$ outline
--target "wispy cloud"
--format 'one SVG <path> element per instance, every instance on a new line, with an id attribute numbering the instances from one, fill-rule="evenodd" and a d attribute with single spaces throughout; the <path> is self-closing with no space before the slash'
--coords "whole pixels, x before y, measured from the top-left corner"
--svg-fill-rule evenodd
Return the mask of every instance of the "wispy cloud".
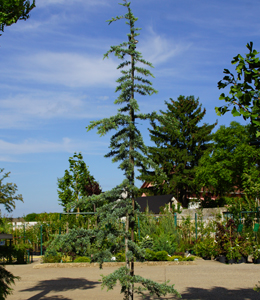
<path id="1" fill-rule="evenodd" d="M 37 7 L 44 7 L 50 5 L 73 5 L 80 2 L 80 3 L 84 3 L 84 5 L 91 6 L 103 5 L 107 6 L 108 4 L 106 0 L 38 0 L 37 3 Z"/>
<path id="2" fill-rule="evenodd" d="M 70 87 L 82 87 L 102 85 L 103 86 L 115 86 L 115 80 L 120 73 L 116 70 L 117 64 L 114 59 L 104 60 L 100 56 L 88 55 L 82 55 L 74 53 L 46 52 L 41 52 L 30 56 L 18 56 L 12 64 L 4 72 L 6 76 L 21 80 L 28 80 L 42 84 L 63 85 Z M 16 71 L 14 72 L 14 67 Z"/>
<path id="3" fill-rule="evenodd" d="M 170 38 L 162 35 L 155 32 L 152 27 L 148 27 L 148 36 L 140 42 L 140 51 L 143 55 L 145 59 L 153 63 L 153 65 L 158 65 L 162 63 L 169 62 L 173 58 L 177 56 L 184 51 L 189 50 L 192 45 L 191 43 L 186 43 L 178 41 L 177 42 Z"/>
<path id="4" fill-rule="evenodd" d="M 9 96 L 0 101 L 0 128 L 15 128 L 24 129 L 37 126 L 41 120 L 45 120 L 54 118 L 73 119 L 89 119 L 102 118 L 114 113 L 116 109 L 111 101 L 108 102 L 109 96 L 102 96 L 95 98 L 90 98 L 86 95 L 82 95 L 60 92 L 49 92 L 35 91 L 33 92 L 28 89 L 21 93 Z"/>
<path id="5" fill-rule="evenodd" d="M 104 154 L 105 151 L 102 149 L 107 149 L 108 144 L 104 142 L 88 142 L 76 140 L 71 139 L 65 136 L 61 141 L 57 142 L 44 141 L 32 139 L 28 139 L 18 143 L 13 143 L 5 141 L 0 138 L 0 150 L 1 152 L 0 161 L 15 161 L 15 156 L 20 155 L 38 153 L 62 153 L 66 152 L 71 153 L 75 151 L 75 149 L 81 149 L 82 152 L 94 155 Z"/>

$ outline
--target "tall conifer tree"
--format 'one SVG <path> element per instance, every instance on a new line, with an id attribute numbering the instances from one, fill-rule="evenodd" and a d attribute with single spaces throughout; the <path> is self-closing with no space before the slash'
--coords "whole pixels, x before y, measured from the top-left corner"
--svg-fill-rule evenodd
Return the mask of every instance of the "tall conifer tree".
<path id="1" fill-rule="evenodd" d="M 127 14 L 110 19 L 108 24 L 124 18 L 131 31 L 127 35 L 129 40 L 117 46 L 111 46 L 110 50 L 103 56 L 106 57 L 113 53 L 123 62 L 117 67 L 121 71 L 122 75 L 117 81 L 119 84 L 115 91 L 121 93 L 114 103 L 123 105 L 115 116 L 97 121 L 93 121 L 86 129 L 90 130 L 97 127 L 98 134 L 103 135 L 115 129 L 116 133 L 112 136 L 110 146 L 111 150 L 105 157 L 112 157 L 112 162 L 120 162 L 119 168 L 123 170 L 126 177 L 123 183 L 112 190 L 97 196 L 92 196 L 93 203 L 104 203 L 103 206 L 97 209 L 97 213 L 99 221 L 98 226 L 91 235 L 96 237 L 97 242 L 101 249 L 103 243 L 110 244 L 111 248 L 99 252 L 96 257 L 102 263 L 105 257 L 110 255 L 122 246 L 122 241 L 124 241 L 126 257 L 126 266 L 103 278 L 103 285 L 112 290 L 118 280 L 121 285 L 121 292 L 124 293 L 124 299 L 133 299 L 134 292 L 142 294 L 144 289 L 149 291 L 151 295 L 166 295 L 167 293 L 178 294 L 172 285 L 163 284 L 159 284 L 150 280 L 134 275 L 134 257 L 143 258 L 144 254 L 143 250 L 138 247 L 134 240 L 134 230 L 137 213 L 135 199 L 138 190 L 135 186 L 135 166 L 145 170 L 151 166 L 158 172 L 162 172 L 147 156 L 147 148 L 144 143 L 141 134 L 136 125 L 136 119 L 151 119 L 155 117 L 155 113 L 151 114 L 143 114 L 139 113 L 139 107 L 135 97 L 137 94 L 142 95 L 150 95 L 157 92 L 152 88 L 152 84 L 146 77 L 153 76 L 149 70 L 141 67 L 142 64 L 152 68 L 151 64 L 143 59 L 140 52 L 136 51 L 136 46 L 138 42 L 136 38 L 140 29 L 135 27 L 135 23 L 138 19 L 133 14 L 130 7 L 130 3 L 125 0 L 122 4 L 127 10 Z M 125 225 L 124 229 L 118 227 L 118 221 L 125 216 Z M 135 288 L 133 283 L 138 283 L 141 285 Z"/>
<path id="2" fill-rule="evenodd" d="M 155 147 L 149 147 L 149 156 L 155 163 L 159 165 L 167 176 L 167 180 L 163 177 L 156 175 L 151 171 L 142 172 L 141 179 L 152 184 L 149 193 L 156 195 L 170 194 L 174 194 L 175 198 L 184 206 L 187 206 L 189 195 L 197 191 L 194 185 L 195 169 L 204 152 L 210 147 L 211 133 L 216 124 L 209 125 L 207 124 L 199 125 L 205 115 L 206 110 L 201 108 L 199 101 L 192 96 L 187 97 L 179 96 L 177 101 L 170 99 L 170 103 L 165 101 L 167 108 L 166 112 L 160 110 L 161 114 L 157 119 L 158 122 L 151 122 L 153 128 L 150 132 L 151 140 L 155 143 Z"/>

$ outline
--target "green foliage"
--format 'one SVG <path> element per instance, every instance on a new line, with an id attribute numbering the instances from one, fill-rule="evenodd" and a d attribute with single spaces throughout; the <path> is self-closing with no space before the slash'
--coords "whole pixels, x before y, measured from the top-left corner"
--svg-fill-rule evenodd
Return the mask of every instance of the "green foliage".
<path id="1" fill-rule="evenodd" d="M 155 251 L 165 251 L 171 255 L 176 251 L 177 246 L 179 238 L 174 222 L 174 216 L 170 211 L 165 211 L 158 219 L 151 215 L 142 214 L 139 218 L 140 220 L 141 233 L 142 239 L 139 245 L 143 248 L 150 248 Z"/>
<path id="2" fill-rule="evenodd" d="M 195 257 L 193 256 L 184 257 L 179 255 L 174 255 L 170 257 L 169 256 L 167 260 L 170 261 L 177 261 L 175 260 L 182 261 L 194 261 L 195 259 Z"/>
<path id="3" fill-rule="evenodd" d="M 147 235 L 148 236 L 143 237 L 140 243 L 140 247 L 144 249 L 152 249 L 154 246 L 154 241 L 152 237 L 151 239 L 151 237 Z"/>
<path id="4" fill-rule="evenodd" d="M 201 240 L 196 243 L 195 250 L 196 255 L 204 258 L 208 258 L 215 257 L 217 254 L 216 245 L 216 241 L 212 238 L 208 237 Z"/>
<path id="5" fill-rule="evenodd" d="M 155 256 L 156 260 L 161 261 L 167 261 L 168 259 L 168 255 L 167 251 L 163 251 L 165 250 L 161 251 L 157 251 L 155 254 Z"/>
<path id="6" fill-rule="evenodd" d="M 156 252 L 148 248 L 146 249 L 145 250 L 145 259 L 149 261 L 153 261 L 156 260 Z"/>
<path id="7" fill-rule="evenodd" d="M 4 266 L 0 266 L 0 300 L 2 300 L 6 299 L 8 295 L 12 294 L 12 289 L 10 286 L 10 285 L 15 283 L 15 279 L 20 279 L 19 277 L 15 276 L 4 268 Z"/>
<path id="8" fill-rule="evenodd" d="M 126 258 L 125 253 L 120 252 L 115 255 L 117 263 L 118 262 L 125 262 L 126 260 Z"/>
<path id="9" fill-rule="evenodd" d="M 7 233 L 11 232 L 12 227 L 10 221 L 10 219 L 9 219 L 4 216 L 3 217 L 0 211 L 0 233 Z"/>
<path id="10" fill-rule="evenodd" d="M 161 284 L 155 282 L 149 279 L 145 279 L 138 275 L 131 276 L 127 267 L 122 267 L 107 276 L 102 276 L 102 288 L 107 288 L 107 290 L 112 290 L 116 285 L 118 280 L 121 286 L 121 291 L 124 295 L 124 299 L 128 299 L 131 295 L 129 291 L 133 285 L 137 283 L 139 285 L 133 289 L 135 294 L 141 295 L 145 297 L 146 293 L 144 292 L 149 291 L 149 296 L 155 296 L 159 297 L 164 296 L 167 294 L 171 294 L 176 296 L 181 297 L 179 293 L 174 289 L 174 285 L 168 285 L 168 282 Z"/>
<path id="11" fill-rule="evenodd" d="M 79 204 L 80 200 L 84 197 L 93 195 L 94 194 L 100 194 L 101 190 L 98 184 L 88 170 L 88 168 L 83 160 L 83 157 L 81 153 L 74 153 L 73 157 L 69 158 L 70 167 L 69 170 L 65 170 L 65 174 L 62 178 L 58 178 L 58 192 L 60 204 L 64 207 L 64 211 L 71 211 L 71 209 L 77 208 L 78 213 L 80 209 Z M 88 207 L 88 210 L 93 210 L 93 207 Z"/>
<path id="12" fill-rule="evenodd" d="M 171 256 L 176 250 L 177 246 L 176 241 L 176 237 L 166 233 L 163 234 L 161 234 L 156 240 L 155 238 L 153 250 L 156 251 L 164 251 L 170 254 Z"/>
<path id="13" fill-rule="evenodd" d="M 257 212 L 258 202 L 253 198 L 244 197 L 240 198 L 236 197 L 232 198 L 227 196 L 226 201 L 228 205 L 227 209 L 232 215 L 233 220 L 235 221 L 235 225 L 238 226 L 241 220 L 239 219 L 243 218 L 243 222 L 244 226 L 245 229 L 250 228 L 254 227 L 253 226 L 254 221 L 257 216 L 257 213 L 249 213 L 241 214 L 242 211 L 255 212 Z"/>
<path id="14" fill-rule="evenodd" d="M 75 258 L 74 263 L 90 263 L 91 261 L 92 260 L 88 257 L 84 256 L 79 256 Z"/>
<path id="15" fill-rule="evenodd" d="M 31 10 L 35 7 L 35 0 L 33 0 L 31 4 L 29 0 L 1 0 L 0 5 L 0 29 L 3 33 L 5 26 L 9 26 L 15 23 L 19 20 L 26 20 L 29 18 L 29 14 Z"/>
<path id="16" fill-rule="evenodd" d="M 149 148 L 149 156 L 155 163 L 159 165 L 167 176 L 166 181 L 164 176 L 159 176 L 154 172 L 150 170 L 142 172 L 140 179 L 144 181 L 152 183 L 153 186 L 143 190 L 143 192 L 156 195 L 171 194 L 184 206 L 188 205 L 190 193 L 196 193 L 197 189 L 194 183 L 195 172 L 195 168 L 198 164 L 199 160 L 206 150 L 210 148 L 211 132 L 216 124 L 211 125 L 205 124 L 199 126 L 206 113 L 206 109 L 202 110 L 200 101 L 192 96 L 187 97 L 179 96 L 176 102 L 172 98 L 169 102 L 165 102 L 167 109 L 166 111 L 160 111 L 161 115 L 151 122 L 153 128 L 150 132 L 151 139 L 156 145 Z"/>
<path id="17" fill-rule="evenodd" d="M 118 279 L 121 285 L 121 292 L 124 293 L 124 299 L 133 298 L 134 292 L 142 293 L 141 287 L 135 288 L 134 283 L 141 283 L 153 295 L 163 295 L 168 292 L 175 294 L 177 293 L 172 286 L 168 286 L 166 284 L 158 284 L 149 280 L 144 279 L 139 276 L 134 275 L 134 265 L 133 263 L 135 258 L 142 259 L 146 253 L 134 242 L 134 232 L 136 225 L 137 206 L 134 200 L 139 188 L 135 187 L 135 166 L 144 170 L 152 167 L 157 173 L 161 173 L 160 168 L 147 157 L 147 148 L 144 143 L 141 134 L 136 125 L 137 120 L 153 119 L 156 114 L 143 114 L 139 113 L 139 107 L 135 95 L 150 95 L 156 92 L 152 87 L 152 83 L 146 78 L 152 75 L 150 71 L 142 67 L 142 64 L 152 68 L 151 64 L 143 59 L 140 52 L 136 51 L 136 46 L 138 42 L 136 38 L 140 29 L 135 27 L 135 23 L 137 19 L 133 14 L 130 7 L 130 2 L 124 1 L 123 6 L 127 8 L 127 13 L 123 16 L 110 19 L 108 24 L 121 19 L 126 19 L 126 23 L 129 27 L 130 31 L 127 35 L 128 41 L 116 46 L 112 46 L 104 56 L 107 57 L 112 53 L 122 61 L 117 68 L 121 70 L 122 75 L 117 81 L 119 84 L 115 91 L 120 93 L 114 104 L 124 105 L 118 111 L 117 115 L 97 121 L 92 121 L 87 128 L 89 130 L 96 128 L 99 135 L 103 135 L 113 130 L 117 131 L 111 138 L 110 147 L 111 151 L 105 157 L 112 157 L 112 162 L 119 162 L 119 168 L 124 171 L 126 178 L 123 183 L 112 190 L 101 195 L 83 199 L 92 203 L 100 203 L 104 206 L 97 207 L 98 228 L 94 229 L 91 236 L 95 238 L 95 243 L 98 253 L 94 254 L 92 258 L 99 261 L 101 265 L 104 260 L 112 254 L 121 251 L 122 247 L 125 246 L 126 261 L 126 267 L 122 268 L 107 276 L 103 276 L 102 287 L 107 286 L 108 289 L 113 289 Z M 118 222 L 123 216 L 125 219 L 125 227 L 118 226 Z"/>
<path id="18" fill-rule="evenodd" d="M 237 192 L 237 190 L 243 191 L 248 198 L 255 199 L 259 191 L 260 183 L 260 178 L 259 163 L 260 159 L 259 152 L 256 146 L 250 146 L 249 142 L 252 137 L 249 127 L 241 125 L 239 123 L 232 121 L 229 127 L 221 126 L 220 127 L 213 136 L 213 151 L 204 154 L 200 161 L 199 166 L 196 171 L 196 181 L 197 185 L 205 188 L 205 196 L 209 198 L 205 201 L 210 203 L 210 200 L 212 196 L 221 198 L 231 193 Z M 224 203 L 225 199 L 222 198 L 223 201 L 216 202 L 215 205 Z M 214 204 L 214 200 L 211 203 Z"/>
<path id="19" fill-rule="evenodd" d="M 19 195 L 16 195 L 17 189 L 18 189 L 16 184 L 10 183 L 3 183 L 4 180 L 9 177 L 10 172 L 9 172 L 2 175 L 2 178 L 0 178 L 0 204 L 3 204 L 8 212 L 11 212 L 14 208 L 15 210 L 15 201 L 19 200 L 23 202 L 23 200 L 22 195 L 18 194 Z M 5 170 L 3 169 L 4 168 L 0 169 L 0 173 L 1 173 Z"/>
<path id="20" fill-rule="evenodd" d="M 219 99 L 227 101 L 227 105 L 215 108 L 218 115 L 223 115 L 229 110 L 235 116 L 242 116 L 245 120 L 249 119 L 254 133 L 259 130 L 260 123 L 259 118 L 260 108 L 259 101 L 260 91 L 259 93 L 260 83 L 260 63 L 257 51 L 253 49 L 253 43 L 251 42 L 245 46 L 249 49 L 249 53 L 244 57 L 239 54 L 232 59 L 231 63 L 236 65 L 236 75 L 232 74 L 227 68 L 223 72 L 225 75 L 222 80 L 218 82 L 218 88 L 223 89 L 228 86 L 230 86 L 229 95 L 221 94 Z"/>
<path id="21" fill-rule="evenodd" d="M 36 213 L 31 213 L 29 214 L 28 214 L 22 218 L 27 222 L 33 222 L 38 220 L 38 214 Z"/>
<path id="22" fill-rule="evenodd" d="M 58 255 L 46 255 L 42 257 L 42 262 L 45 263 L 60 263 L 62 259 L 62 255 L 60 254 L 56 254 Z"/>

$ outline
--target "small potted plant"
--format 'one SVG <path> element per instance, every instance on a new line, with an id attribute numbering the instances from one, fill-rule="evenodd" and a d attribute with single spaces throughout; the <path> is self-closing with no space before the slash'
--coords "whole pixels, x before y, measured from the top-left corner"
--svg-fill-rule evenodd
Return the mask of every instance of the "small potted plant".
<path id="1" fill-rule="evenodd" d="M 253 262 L 256 264 L 260 264 L 260 245 L 256 244 L 253 246 L 253 253 L 252 251 L 253 258 Z"/>
<path id="2" fill-rule="evenodd" d="M 236 252 L 235 247 L 225 245 L 227 246 L 225 248 L 226 252 L 226 256 L 227 262 L 228 264 L 232 264 L 236 262 Z"/>
<path id="3" fill-rule="evenodd" d="M 244 263 L 248 262 L 248 256 L 252 253 L 253 249 L 252 248 L 252 244 L 248 237 L 240 237 L 239 246 L 240 244 L 240 250 L 241 258 L 236 262 L 240 263 Z"/>

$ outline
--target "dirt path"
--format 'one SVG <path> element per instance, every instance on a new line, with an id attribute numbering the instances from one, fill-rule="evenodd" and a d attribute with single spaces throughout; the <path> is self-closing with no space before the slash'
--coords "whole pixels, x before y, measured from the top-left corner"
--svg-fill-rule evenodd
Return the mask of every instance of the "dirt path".
<path id="1" fill-rule="evenodd" d="M 260 293 L 254 292 L 253 288 L 260 280 L 260 265 L 249 264 L 231 265 L 227 265 L 212 261 L 197 260 L 195 265 L 155 266 L 136 267 L 136 274 L 149 278 L 161 283 L 169 279 L 171 284 L 175 284 L 175 288 L 181 293 L 183 299 L 220 300 L 260 300 Z M 106 275 L 117 269 L 113 267 L 107 267 L 101 270 L 97 268 L 56 268 L 36 269 L 32 267 L 36 263 L 29 265 L 6 266 L 15 275 L 21 277 L 21 280 L 16 282 L 13 295 L 7 297 L 7 300 L 36 300 L 41 299 L 79 300 L 83 299 L 92 300 L 99 300 L 104 299 L 111 300 L 124 299 L 118 287 L 112 291 L 101 290 L 100 274 Z M 174 299 L 169 297 L 160 299 Z M 142 299 L 136 296 L 135 299 Z M 152 298 L 146 297 L 147 300 Z"/>

